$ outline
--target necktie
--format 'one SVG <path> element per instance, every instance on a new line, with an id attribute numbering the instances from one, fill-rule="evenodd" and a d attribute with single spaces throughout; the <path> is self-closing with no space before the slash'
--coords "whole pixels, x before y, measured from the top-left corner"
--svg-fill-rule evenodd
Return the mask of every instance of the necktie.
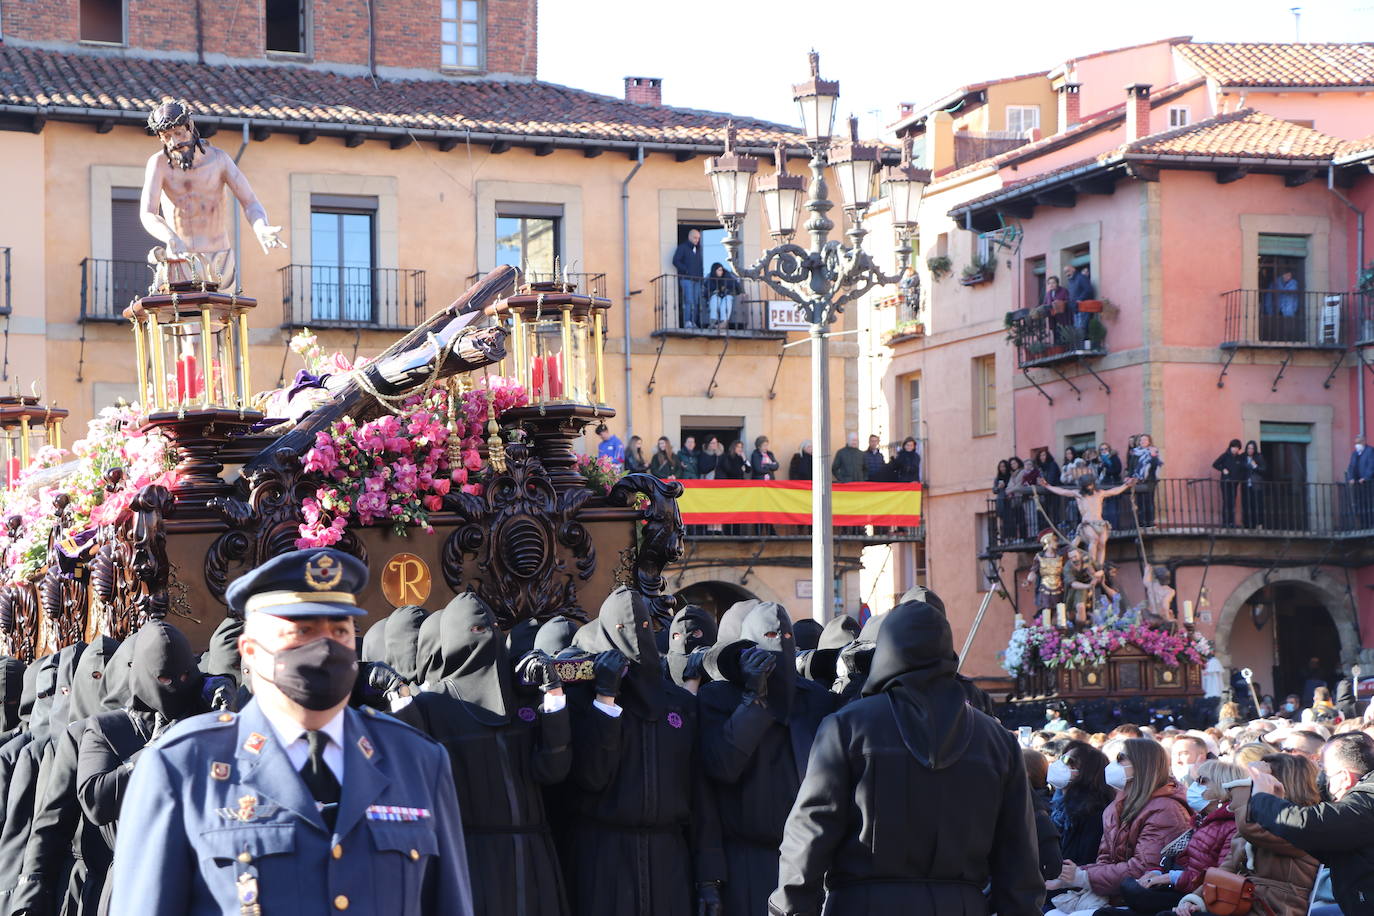
<path id="1" fill-rule="evenodd" d="M 330 739 L 323 731 L 306 731 L 305 735 L 309 748 L 309 758 L 300 771 L 300 775 L 319 807 L 326 826 L 332 831 L 336 823 L 338 803 L 340 799 L 340 785 L 333 773 L 325 762 L 323 755 Z"/>

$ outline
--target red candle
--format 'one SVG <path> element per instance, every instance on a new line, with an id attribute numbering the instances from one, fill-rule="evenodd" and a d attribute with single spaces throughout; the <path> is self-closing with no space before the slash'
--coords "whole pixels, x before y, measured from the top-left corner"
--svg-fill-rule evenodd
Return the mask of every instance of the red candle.
<path id="1" fill-rule="evenodd" d="M 549 379 L 549 397 L 561 397 L 563 392 L 562 353 L 546 357 Z"/>
<path id="2" fill-rule="evenodd" d="M 200 392 L 201 379 L 197 371 L 197 362 L 194 354 L 185 354 L 178 359 L 176 369 L 176 398 L 178 402 L 196 399 Z"/>
<path id="3" fill-rule="evenodd" d="M 16 486 L 21 469 L 20 463 L 20 459 L 16 457 L 10 457 L 7 463 L 7 475 L 8 487 L 12 489 Z"/>

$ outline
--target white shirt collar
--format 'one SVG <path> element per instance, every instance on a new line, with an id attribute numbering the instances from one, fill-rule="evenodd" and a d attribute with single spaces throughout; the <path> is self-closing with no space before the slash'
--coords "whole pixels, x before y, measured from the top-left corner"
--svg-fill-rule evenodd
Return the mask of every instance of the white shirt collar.
<path id="1" fill-rule="evenodd" d="M 280 712 L 260 703 L 259 707 L 268 721 L 284 749 L 289 748 L 297 741 L 302 739 L 307 729 L 294 720 Z M 340 709 L 333 718 L 320 729 L 325 733 L 334 747 L 342 750 L 344 735 L 344 709 Z"/>

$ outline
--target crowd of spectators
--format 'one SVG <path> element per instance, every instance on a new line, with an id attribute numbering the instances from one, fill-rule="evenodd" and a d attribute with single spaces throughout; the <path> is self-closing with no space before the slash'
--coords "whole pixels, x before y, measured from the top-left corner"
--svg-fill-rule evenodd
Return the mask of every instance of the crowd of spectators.
<path id="1" fill-rule="evenodd" d="M 1042 730 L 1021 729 L 1021 737 L 1035 808 L 1040 857 L 1052 914 L 1195 916 L 1234 912 L 1219 901 L 1236 887 L 1254 899 L 1255 912 L 1271 916 L 1334 916 L 1374 911 L 1374 721 L 1344 681 L 1334 702 L 1328 685 L 1314 679 L 1307 708 L 1292 694 L 1277 712 L 1267 697 L 1255 719 L 1245 719 L 1237 702 L 1222 704 L 1216 725 L 1200 731 L 1121 724 L 1109 733 L 1083 731 L 1052 708 Z"/>

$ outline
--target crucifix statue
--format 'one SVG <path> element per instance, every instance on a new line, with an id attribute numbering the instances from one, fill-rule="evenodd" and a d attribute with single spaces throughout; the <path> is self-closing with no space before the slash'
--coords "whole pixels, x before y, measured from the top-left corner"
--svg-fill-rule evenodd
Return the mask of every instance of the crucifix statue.
<path id="1" fill-rule="evenodd" d="M 1134 478 L 1129 478 L 1120 486 L 1099 490 L 1094 479 L 1086 477 L 1080 479 L 1077 487 L 1072 489 L 1044 484 L 1038 485 L 1048 492 L 1061 496 L 1074 499 L 1081 519 L 1076 532 L 1076 539 L 1081 540 L 1087 552 L 1087 558 L 1094 569 L 1105 569 L 1107 544 L 1111 531 L 1111 524 L 1104 519 L 1102 510 L 1104 501 L 1127 491 L 1137 482 Z"/>
<path id="2" fill-rule="evenodd" d="M 232 158 L 199 135 L 187 100 L 166 100 L 149 113 L 147 127 L 158 136 L 163 148 L 148 158 L 141 196 L 141 221 L 146 231 L 163 244 L 150 252 L 150 262 L 156 267 L 158 287 L 180 283 L 228 290 L 235 282 L 236 268 L 231 221 L 227 212 L 225 190 L 230 190 L 242 207 L 263 250 L 286 246 L 280 238 L 281 227 L 270 225 L 265 210 Z"/>

